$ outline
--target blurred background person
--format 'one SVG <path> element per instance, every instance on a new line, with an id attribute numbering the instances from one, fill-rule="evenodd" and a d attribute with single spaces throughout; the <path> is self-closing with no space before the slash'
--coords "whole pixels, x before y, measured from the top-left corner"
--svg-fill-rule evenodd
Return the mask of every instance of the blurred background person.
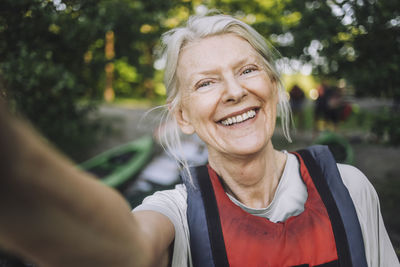
<path id="1" fill-rule="evenodd" d="M 304 127 L 304 112 L 305 94 L 303 90 L 296 84 L 290 89 L 289 95 L 290 97 L 290 104 L 293 116 L 294 121 L 296 128 L 301 129 L 305 128 Z"/>

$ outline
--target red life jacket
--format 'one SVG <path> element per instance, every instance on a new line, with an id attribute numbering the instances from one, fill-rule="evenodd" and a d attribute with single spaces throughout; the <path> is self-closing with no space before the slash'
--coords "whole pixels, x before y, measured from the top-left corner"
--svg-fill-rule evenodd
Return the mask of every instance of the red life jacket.
<path id="1" fill-rule="evenodd" d="M 274 223 L 265 218 L 259 217 L 248 213 L 232 202 L 226 194 L 219 178 L 213 169 L 208 165 L 208 170 L 216 198 L 229 265 L 233 267 L 252 266 L 295 266 L 303 264 L 307 264 L 315 266 L 338 260 L 335 241 L 329 217 L 325 207 L 302 160 L 301 159 L 300 166 L 301 177 L 307 186 L 308 196 L 303 212 L 297 216 L 290 217 L 284 222 Z"/>
<path id="2" fill-rule="evenodd" d="M 272 223 L 266 219 L 249 214 L 231 202 L 223 189 L 219 178 L 213 170 L 204 166 L 195 167 L 191 168 L 192 182 L 183 173 L 182 177 L 187 189 L 188 197 L 187 217 L 189 226 L 192 259 L 194 267 L 257 266 L 346 266 L 367 267 L 362 235 L 354 205 L 348 192 L 342 181 L 335 162 L 327 147 L 314 146 L 295 153 L 300 163 L 300 174 L 307 187 L 308 195 L 304 212 L 296 216 L 290 217 L 284 222 Z"/>

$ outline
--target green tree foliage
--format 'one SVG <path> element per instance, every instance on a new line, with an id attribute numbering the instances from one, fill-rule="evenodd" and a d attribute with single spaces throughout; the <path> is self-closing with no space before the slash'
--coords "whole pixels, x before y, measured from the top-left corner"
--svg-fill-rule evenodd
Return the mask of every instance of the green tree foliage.
<path id="1" fill-rule="evenodd" d="M 0 74 L 5 86 L 7 97 L 17 110 L 29 118 L 38 129 L 65 151 L 69 153 L 69 145 L 73 143 L 80 145 L 79 140 L 88 129 L 85 116 L 92 105 L 78 105 L 77 101 L 86 94 L 88 88 L 95 88 L 99 79 L 101 65 L 98 61 L 94 61 L 90 64 L 84 62 L 84 55 L 92 43 L 100 33 L 100 28 L 96 27 L 97 17 L 94 10 L 91 6 L 96 1 L 86 1 L 84 6 L 77 1 L 72 1 L 67 4 L 61 3 L 57 5 L 51 2 L 38 0 L 28 1 L 21 0 L 15 1 L 1 1 L 0 14 Z"/>
<path id="2" fill-rule="evenodd" d="M 400 6 L 397 0 L 338 0 L 334 1 L 290 1 L 286 7 L 291 12 L 300 12 L 302 16 L 298 23 L 288 29 L 294 40 L 291 46 L 285 47 L 285 52 L 290 56 L 298 57 L 303 61 L 313 63 L 315 75 L 328 76 L 338 79 L 343 78 L 354 87 L 357 96 L 368 96 L 393 98 L 393 106 L 390 111 L 385 110 L 376 116 L 371 130 L 378 136 L 392 144 L 399 145 L 400 135 L 400 121 L 397 114 L 400 107 L 400 43 Z"/>
<path id="3" fill-rule="evenodd" d="M 154 86 L 152 80 L 154 76 L 154 67 L 153 69 L 154 57 L 153 52 L 159 41 L 160 36 L 167 28 L 163 23 L 167 18 L 168 12 L 173 6 L 177 4 L 177 1 L 164 1 L 156 0 L 142 1 L 119 0 L 115 1 L 101 1 L 98 6 L 100 15 L 104 18 L 102 24 L 108 30 L 113 30 L 115 34 L 115 88 L 117 96 L 146 97 L 153 97 Z"/>
<path id="4" fill-rule="evenodd" d="M 73 150 L 72 144 L 80 148 L 88 139 L 83 137 L 94 129 L 92 124 L 88 124 L 87 114 L 96 105 L 90 100 L 102 98 L 104 87 L 104 68 L 108 61 L 104 56 L 105 33 L 112 30 L 115 34 L 115 57 L 109 60 L 115 61 L 115 73 L 117 94 L 144 97 L 152 95 L 153 60 L 152 55 L 153 48 L 157 43 L 161 32 L 165 30 L 160 22 L 165 19 L 165 15 L 173 1 L 134 1 L 122 0 L 114 1 L 74 0 L 70 1 L 28 0 L 5 0 L 0 2 L 0 78 L 6 89 L 7 97 L 17 110 L 27 116 L 43 134 L 67 153 Z"/>
<path id="5" fill-rule="evenodd" d="M 373 0 L 337 0 L 335 1 L 290 1 L 286 6 L 288 12 L 301 12 L 301 19 L 287 30 L 293 35 L 293 44 L 284 51 L 290 56 L 294 56 L 313 63 L 316 74 L 332 76 L 336 78 L 344 78 L 355 87 L 357 95 L 363 96 L 393 97 L 398 99 L 400 95 L 400 78 L 398 74 L 400 70 L 400 6 L 397 0 L 385 0 L 381 1 Z M 312 49 L 317 50 L 317 55 L 311 53 Z"/>

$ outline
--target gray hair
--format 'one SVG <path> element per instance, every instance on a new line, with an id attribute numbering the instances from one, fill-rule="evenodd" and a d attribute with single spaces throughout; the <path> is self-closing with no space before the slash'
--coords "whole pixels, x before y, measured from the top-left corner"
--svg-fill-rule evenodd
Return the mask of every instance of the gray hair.
<path id="1" fill-rule="evenodd" d="M 217 14 L 219 15 L 192 16 L 189 18 L 186 25 L 182 27 L 175 28 L 163 34 L 162 41 L 164 48 L 163 55 L 166 59 L 166 67 L 164 71 L 164 81 L 167 91 L 167 104 L 168 108 L 162 122 L 167 128 L 161 126 L 159 134 L 161 143 L 166 150 L 182 165 L 184 169 L 188 170 L 188 164 L 185 159 L 179 158 L 181 143 L 179 127 L 174 117 L 173 113 L 179 106 L 181 99 L 179 92 L 177 74 L 177 69 L 180 52 L 188 43 L 194 42 L 207 37 L 225 34 L 234 34 L 244 39 L 261 55 L 265 69 L 272 81 L 276 83 L 278 90 L 278 115 L 281 119 L 281 123 L 284 135 L 289 142 L 291 142 L 289 127 L 291 120 L 291 114 L 290 107 L 286 93 L 279 74 L 275 66 L 275 62 L 274 57 L 278 54 L 257 31 L 245 23 L 228 15 Z"/>

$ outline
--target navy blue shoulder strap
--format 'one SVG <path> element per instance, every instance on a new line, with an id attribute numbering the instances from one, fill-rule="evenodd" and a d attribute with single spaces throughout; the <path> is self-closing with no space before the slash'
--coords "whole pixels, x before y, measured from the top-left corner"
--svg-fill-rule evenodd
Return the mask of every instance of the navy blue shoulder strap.
<path id="1" fill-rule="evenodd" d="M 332 225 L 337 245 L 340 266 L 354 266 L 367 267 L 364 245 L 360 224 L 357 215 L 352 199 L 346 187 L 343 183 L 334 158 L 327 146 L 316 145 L 303 150 L 297 151 L 302 158 L 327 209 Z"/>
<path id="2" fill-rule="evenodd" d="M 192 183 L 186 173 L 181 175 L 187 190 L 187 217 L 190 234 L 190 243 L 193 265 L 196 267 L 210 266 L 211 267 L 229 267 L 224 240 L 223 237 L 218 208 L 214 192 L 208 172 L 207 165 L 190 168 L 192 179 Z"/>

